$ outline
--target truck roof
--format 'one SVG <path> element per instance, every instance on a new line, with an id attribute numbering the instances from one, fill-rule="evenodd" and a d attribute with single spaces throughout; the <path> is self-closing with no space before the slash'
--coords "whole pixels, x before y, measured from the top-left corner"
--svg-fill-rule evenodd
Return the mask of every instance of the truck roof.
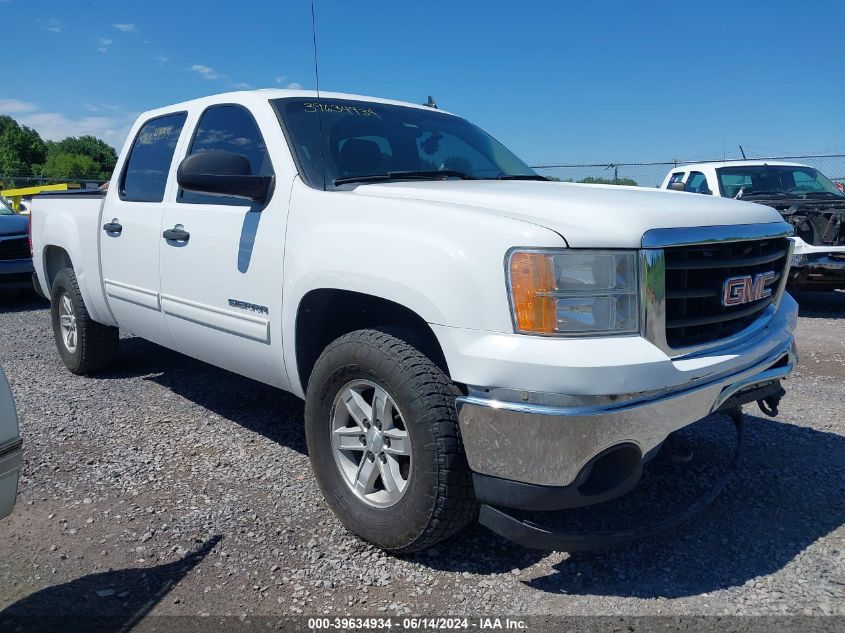
<path id="1" fill-rule="evenodd" d="M 708 162 L 681 164 L 671 170 L 673 172 L 683 170 L 687 171 L 691 170 L 716 169 L 726 167 L 763 166 L 767 165 L 778 166 L 807 167 L 807 165 L 798 163 L 769 160 L 735 160 L 716 162 Z"/>
<path id="2" fill-rule="evenodd" d="M 218 103 L 245 102 L 257 100 L 268 100 L 294 97 L 317 98 L 318 94 L 315 90 L 264 88 L 262 89 L 235 91 L 216 94 L 164 106 L 141 113 L 138 118 L 145 118 L 190 107 L 204 107 Z M 430 110 L 430 107 L 422 104 L 362 95 L 334 92 L 319 91 L 319 99 L 356 100 Z M 453 114 L 438 107 L 437 111 L 447 114 Z"/>

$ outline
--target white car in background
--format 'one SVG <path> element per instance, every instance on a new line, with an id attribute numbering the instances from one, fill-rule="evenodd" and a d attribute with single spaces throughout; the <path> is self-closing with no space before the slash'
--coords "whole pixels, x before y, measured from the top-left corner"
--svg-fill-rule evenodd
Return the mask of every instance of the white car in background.
<path id="1" fill-rule="evenodd" d="M 805 289 L 827 290 L 845 288 L 845 192 L 813 167 L 796 163 L 754 160 L 717 162 L 681 165 L 672 170 L 666 176 L 660 188 L 742 200 L 770 206 L 780 212 L 784 219 L 795 227 L 795 249 L 789 279 L 790 287 Z"/>
<path id="2" fill-rule="evenodd" d="M 12 511 L 16 500 L 18 480 L 22 461 L 22 442 L 19 432 L 17 415 L 14 400 L 8 382 L 2 369 L 0 367 L 0 519 L 8 516 Z"/>

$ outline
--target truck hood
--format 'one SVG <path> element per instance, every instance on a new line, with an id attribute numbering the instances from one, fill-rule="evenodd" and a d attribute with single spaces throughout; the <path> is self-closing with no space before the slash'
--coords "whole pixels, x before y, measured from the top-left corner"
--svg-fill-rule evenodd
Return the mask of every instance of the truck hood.
<path id="1" fill-rule="evenodd" d="M 398 182 L 361 185 L 355 188 L 354 193 L 362 196 L 411 200 L 447 204 L 524 221 L 545 227 L 561 235 L 571 247 L 639 248 L 644 233 L 650 229 L 781 222 L 782 218 L 775 210 L 761 205 L 704 195 L 648 188 L 535 181 L 454 180 L 449 181 Z"/>
<path id="2" fill-rule="evenodd" d="M 17 215 L 0 215 L 0 237 L 13 235 L 28 234 L 28 217 Z"/>

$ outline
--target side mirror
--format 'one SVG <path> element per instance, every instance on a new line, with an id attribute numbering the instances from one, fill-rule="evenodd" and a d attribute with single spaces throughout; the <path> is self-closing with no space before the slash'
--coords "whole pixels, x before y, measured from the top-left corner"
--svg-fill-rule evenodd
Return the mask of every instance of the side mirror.
<path id="1" fill-rule="evenodd" d="M 240 197 L 257 201 L 262 201 L 266 199 L 273 182 L 273 176 L 264 176 L 252 175 L 250 162 L 245 156 L 227 151 L 213 150 L 194 154 L 185 158 L 180 164 L 177 170 L 177 182 L 182 189 L 202 193 Z"/>
<path id="2" fill-rule="evenodd" d="M 670 183 L 668 188 L 671 190 L 678 191 L 685 191 L 685 183 L 684 183 L 680 181 L 678 181 Z"/>

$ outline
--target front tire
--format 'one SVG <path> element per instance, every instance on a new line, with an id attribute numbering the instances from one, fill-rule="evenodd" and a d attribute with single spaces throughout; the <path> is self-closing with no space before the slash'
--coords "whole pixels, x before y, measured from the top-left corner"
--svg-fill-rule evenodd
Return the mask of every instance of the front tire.
<path id="1" fill-rule="evenodd" d="M 315 476 L 330 507 L 350 531 L 381 548 L 398 554 L 422 550 L 458 532 L 476 518 L 478 507 L 457 423 L 454 401 L 459 392 L 444 372 L 421 351 L 425 346 L 411 331 L 387 328 L 355 331 L 331 343 L 318 359 L 309 381 L 305 408 L 306 439 Z"/>
<path id="2" fill-rule="evenodd" d="M 51 313 L 54 335 L 59 354 L 66 367 L 73 373 L 81 375 L 101 370 L 114 363 L 117 357 L 119 333 L 118 328 L 107 326 L 93 321 L 88 314 L 74 271 L 67 267 L 57 274 L 51 289 Z"/>

